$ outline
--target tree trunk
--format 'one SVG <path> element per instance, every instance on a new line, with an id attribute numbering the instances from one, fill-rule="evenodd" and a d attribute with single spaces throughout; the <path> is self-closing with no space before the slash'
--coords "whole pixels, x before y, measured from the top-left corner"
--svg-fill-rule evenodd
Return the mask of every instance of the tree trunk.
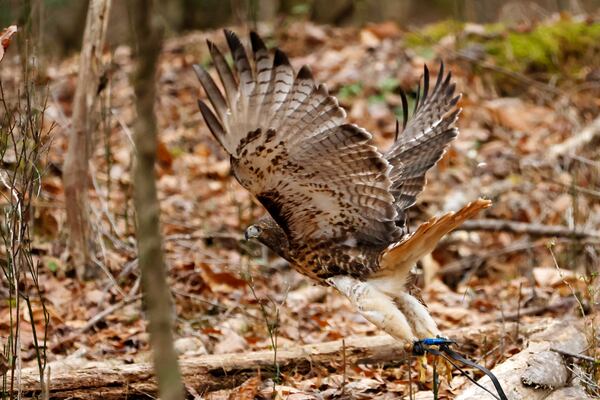
<path id="1" fill-rule="evenodd" d="M 134 198 L 137 222 L 137 234 L 139 265 L 141 271 L 143 296 L 147 309 L 151 347 L 153 351 L 154 369 L 158 382 L 160 398 L 164 400 L 183 399 L 183 388 L 172 335 L 172 305 L 168 287 L 159 221 L 160 212 L 154 175 L 157 144 L 157 130 L 154 110 L 157 62 L 162 44 L 162 31 L 153 23 L 152 0 L 130 0 L 130 18 L 133 24 L 134 49 L 137 56 L 137 65 L 133 83 L 136 96 L 137 121 L 134 127 L 135 144 L 137 159 L 134 174 Z M 152 376 L 146 371 L 147 378 Z"/>
<path id="2" fill-rule="evenodd" d="M 91 265 L 90 255 L 93 241 L 90 236 L 89 206 L 87 193 L 89 184 L 89 160 L 92 152 L 93 132 L 97 124 L 98 116 L 96 110 L 98 94 L 100 87 L 100 72 L 101 58 L 111 4 L 111 0 L 90 0 L 79 64 L 79 71 L 75 95 L 68 149 L 63 168 L 63 177 L 69 236 L 69 246 L 72 263 L 80 279 L 87 278 L 96 274 L 97 269 Z"/>
<path id="3" fill-rule="evenodd" d="M 72 398 L 85 399 L 149 399 L 156 395 L 156 383 L 152 376 L 152 367 L 147 363 L 116 365 L 113 361 L 101 362 L 92 362 L 83 366 L 73 361 L 61 360 L 50 364 L 51 372 L 50 396 L 54 399 Z M 403 344 L 388 335 L 366 337 L 351 337 L 341 340 L 277 350 L 277 360 L 282 373 L 305 373 L 319 366 L 343 370 L 345 361 L 347 365 L 396 363 L 407 357 Z M 273 353 L 270 349 L 256 352 L 186 357 L 181 358 L 182 373 L 186 385 L 199 393 L 215 390 L 235 388 L 249 378 L 259 374 L 264 378 L 274 376 Z M 487 324 L 482 326 L 453 329 L 444 333 L 465 348 L 475 348 L 484 343 L 498 342 L 516 330 L 516 322 Z M 31 368 L 23 370 L 23 388 L 25 396 L 33 396 L 39 385 L 36 370 Z M 523 338 L 544 330 L 550 324 L 551 320 L 539 318 L 536 322 L 520 324 L 519 331 Z"/>

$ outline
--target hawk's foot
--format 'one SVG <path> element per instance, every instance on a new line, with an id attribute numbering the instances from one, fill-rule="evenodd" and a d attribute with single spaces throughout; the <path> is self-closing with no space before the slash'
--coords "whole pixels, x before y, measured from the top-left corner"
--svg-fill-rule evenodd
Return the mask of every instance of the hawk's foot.
<path id="1" fill-rule="evenodd" d="M 446 382 L 450 382 L 452 378 L 452 365 L 446 357 L 442 356 L 444 349 L 455 342 L 449 339 L 440 337 L 436 337 L 434 338 L 426 338 L 414 341 L 412 351 L 413 355 L 418 356 L 417 361 L 417 368 L 420 382 L 425 382 L 427 374 L 427 366 L 430 365 L 434 368 L 434 375 L 433 379 L 437 381 L 437 376 L 445 377 Z"/>

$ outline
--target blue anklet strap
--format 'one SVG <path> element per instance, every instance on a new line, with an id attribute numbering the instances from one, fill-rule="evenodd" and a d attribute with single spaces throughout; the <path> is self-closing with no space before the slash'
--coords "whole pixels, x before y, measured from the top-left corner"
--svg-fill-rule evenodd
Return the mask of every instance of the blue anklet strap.
<path id="1" fill-rule="evenodd" d="M 420 342 L 427 346 L 437 345 L 450 344 L 456 343 L 455 342 L 451 340 L 446 338 L 437 337 L 435 338 L 427 338 L 420 340 Z"/>

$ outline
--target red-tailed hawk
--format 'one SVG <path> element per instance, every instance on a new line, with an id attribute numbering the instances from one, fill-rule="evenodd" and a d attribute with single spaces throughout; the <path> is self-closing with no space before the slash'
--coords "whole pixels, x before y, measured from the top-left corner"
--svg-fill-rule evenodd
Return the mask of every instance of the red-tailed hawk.
<path id="1" fill-rule="evenodd" d="M 231 70 L 220 50 L 210 40 L 208 46 L 223 89 L 223 93 L 207 71 L 196 64 L 194 68 L 212 106 L 212 110 L 200 99 L 200 111 L 213 135 L 230 155 L 233 173 L 239 182 L 257 198 L 269 214 L 246 230 L 246 237 L 256 239 L 290 262 L 298 271 L 322 284 L 333 286 L 349 298 L 364 317 L 399 340 L 409 341 L 438 336 L 440 332 L 424 305 L 405 291 L 405 281 L 412 266 L 422 257 L 432 251 L 441 237 L 490 204 L 487 200 L 477 199 L 456 213 L 449 213 L 424 223 L 413 234 L 408 234 L 405 224 L 406 209 L 414 204 L 425 183 L 425 174 L 442 156 L 446 147 L 459 133 L 455 125 L 460 110 L 456 106 L 459 99 L 449 73 L 445 75 L 442 63 L 435 85 L 430 87 L 428 70 L 425 66 L 423 90 L 411 119 L 405 118 L 404 129 L 389 151 L 382 153 L 371 142 L 371 133 L 346 121 L 346 114 L 324 86 L 315 82 L 308 67 L 303 66 L 296 75 L 286 55 L 277 49 L 272 57 L 260 37 L 254 31 L 250 35 L 254 61 L 250 61 L 243 45 L 234 33 L 226 30 L 225 34 L 231 53 L 235 70 Z M 406 116 L 406 99 L 402 97 Z"/>

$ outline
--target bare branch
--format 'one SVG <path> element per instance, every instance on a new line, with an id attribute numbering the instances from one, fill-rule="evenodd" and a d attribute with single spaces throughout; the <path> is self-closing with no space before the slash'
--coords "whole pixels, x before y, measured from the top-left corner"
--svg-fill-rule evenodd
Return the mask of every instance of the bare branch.
<path id="1" fill-rule="evenodd" d="M 515 221 L 495 219 L 478 219 L 465 221 L 458 229 L 468 231 L 504 231 L 521 234 L 528 234 L 534 236 L 563 237 L 567 237 L 575 239 L 600 239 L 600 232 L 577 229 L 571 229 L 565 226 L 555 225 L 545 225 L 533 223 L 526 223 Z"/>

